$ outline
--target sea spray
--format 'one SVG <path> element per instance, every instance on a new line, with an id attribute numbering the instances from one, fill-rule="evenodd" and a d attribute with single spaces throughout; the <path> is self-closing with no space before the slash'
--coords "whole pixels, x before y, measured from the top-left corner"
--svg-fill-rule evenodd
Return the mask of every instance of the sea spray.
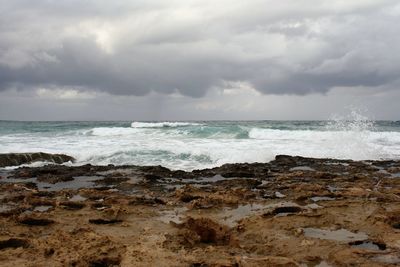
<path id="1" fill-rule="evenodd" d="M 379 133 L 376 132 L 375 122 L 369 119 L 365 114 L 365 112 L 358 108 L 351 107 L 350 112 L 346 115 L 333 115 L 331 120 L 326 124 L 326 131 L 333 134 L 329 142 L 328 146 L 332 147 L 334 155 L 339 158 L 347 158 L 356 160 L 365 159 L 380 159 L 379 151 L 380 149 L 373 140 Z"/>

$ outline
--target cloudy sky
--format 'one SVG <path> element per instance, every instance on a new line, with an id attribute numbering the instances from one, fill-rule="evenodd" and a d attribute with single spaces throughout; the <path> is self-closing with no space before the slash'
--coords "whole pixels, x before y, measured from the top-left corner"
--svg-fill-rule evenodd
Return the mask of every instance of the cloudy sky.
<path id="1" fill-rule="evenodd" d="M 186 120 L 221 119 L 327 119 L 351 106 L 362 107 L 375 119 L 400 119 L 400 4 L 398 0 L 254 0 L 250 1 L 214 0 L 119 0 L 0 0 L 0 119 L 31 120 Z"/>

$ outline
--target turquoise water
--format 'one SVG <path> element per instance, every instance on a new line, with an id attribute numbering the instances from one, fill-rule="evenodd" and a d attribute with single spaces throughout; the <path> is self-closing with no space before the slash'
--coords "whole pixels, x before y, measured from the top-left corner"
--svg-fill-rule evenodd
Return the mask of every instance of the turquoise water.
<path id="1" fill-rule="evenodd" d="M 65 153 L 75 157 L 78 164 L 88 163 L 97 164 L 120 164 L 161 165 L 175 169 L 193 169 L 217 166 L 225 163 L 248 162 L 263 162 L 270 161 L 278 154 L 355 159 L 385 159 L 400 158 L 400 121 L 370 121 L 361 116 L 350 119 L 327 121 L 201 121 L 179 122 L 133 122 L 129 121 L 107 122 L 30 122 L 0 121 L 0 153 L 19 152 L 34 152 Z"/>

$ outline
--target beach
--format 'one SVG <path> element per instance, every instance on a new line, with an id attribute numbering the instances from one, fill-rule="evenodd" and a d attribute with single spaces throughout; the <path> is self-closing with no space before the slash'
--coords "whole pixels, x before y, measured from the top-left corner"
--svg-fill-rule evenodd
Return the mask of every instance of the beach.
<path id="1" fill-rule="evenodd" d="M 0 175 L 0 221 L 0 261 L 3 266 L 397 266 L 400 262 L 400 160 L 361 161 L 330 159 L 320 159 L 282 155 L 267 163 L 244 163 L 226 164 L 219 167 L 189 171 L 171 170 L 161 166 L 104 165 L 100 166 L 87 164 L 79 166 L 49 165 L 35 167 L 3 168 Z"/>

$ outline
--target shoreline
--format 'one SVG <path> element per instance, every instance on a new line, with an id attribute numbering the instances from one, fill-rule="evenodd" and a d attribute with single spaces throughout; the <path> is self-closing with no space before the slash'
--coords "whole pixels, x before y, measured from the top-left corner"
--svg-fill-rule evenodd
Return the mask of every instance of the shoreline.
<path id="1" fill-rule="evenodd" d="M 360 161 L 296 157 L 280 155 L 273 161 L 266 163 L 245 163 L 225 164 L 219 167 L 188 172 L 179 170 L 172 170 L 159 166 L 100 166 L 88 165 L 78 166 L 48 165 L 41 167 L 23 167 L 0 173 L 0 222 L 0 261 L 3 265 L 100 266 L 340 266 L 347 265 L 370 266 L 395 266 L 400 263 L 400 160 L 370 161 Z"/>

